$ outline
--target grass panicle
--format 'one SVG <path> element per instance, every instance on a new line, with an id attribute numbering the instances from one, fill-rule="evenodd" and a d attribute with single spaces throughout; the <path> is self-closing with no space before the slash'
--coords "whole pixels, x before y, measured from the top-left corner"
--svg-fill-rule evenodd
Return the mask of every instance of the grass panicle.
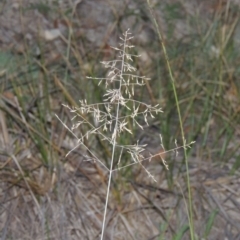
<path id="1" fill-rule="evenodd" d="M 91 155 L 91 158 L 87 157 L 87 160 L 96 161 L 108 171 L 108 180 L 106 197 L 101 234 L 101 239 L 104 239 L 105 226 L 113 172 L 118 171 L 122 169 L 139 163 L 149 177 L 156 183 L 156 179 L 141 162 L 148 160 L 149 161 L 158 155 L 161 157 L 163 165 L 168 169 L 168 164 L 162 156 L 163 152 L 155 155 L 151 155 L 147 158 L 141 153 L 145 150 L 146 144 L 142 145 L 137 142 L 131 145 L 122 145 L 117 142 L 123 132 L 133 134 L 132 130 L 128 126 L 131 121 L 131 126 L 135 126 L 143 130 L 142 122 L 148 125 L 148 121 L 156 115 L 163 112 L 157 103 L 153 106 L 147 103 L 135 99 L 135 89 L 144 86 L 146 81 L 151 80 L 147 77 L 134 74 L 137 70 L 134 66 L 130 64 L 134 58 L 141 57 L 138 55 L 131 54 L 131 50 L 134 46 L 129 43 L 133 37 L 128 29 L 120 39 L 119 47 L 111 47 L 119 53 L 117 59 L 109 61 L 102 61 L 103 66 L 108 70 L 106 76 L 98 78 L 94 77 L 87 77 L 88 80 L 98 81 L 98 85 L 105 84 L 106 92 L 103 96 L 103 102 L 97 103 L 89 104 L 86 99 L 80 100 L 80 107 L 71 107 L 64 105 L 73 115 L 72 120 L 76 122 L 70 128 L 57 116 L 67 130 L 71 132 L 78 140 L 78 145 L 68 153 L 81 146 L 85 147 Z M 107 164 L 103 161 L 88 147 L 84 143 L 91 135 L 98 135 L 102 141 L 106 141 L 111 147 L 111 155 L 110 164 Z M 129 154 L 132 162 L 121 166 L 121 159 L 123 152 Z M 83 125 L 87 125 L 88 129 L 85 134 L 78 137 L 77 129 Z M 177 151 L 178 148 L 186 147 L 190 147 L 193 142 L 187 145 L 184 141 L 184 146 L 178 147 L 169 151 Z M 168 152 L 163 147 L 164 153 Z M 92 117 L 93 121 L 89 121 Z M 163 139 L 160 134 L 161 141 Z"/>

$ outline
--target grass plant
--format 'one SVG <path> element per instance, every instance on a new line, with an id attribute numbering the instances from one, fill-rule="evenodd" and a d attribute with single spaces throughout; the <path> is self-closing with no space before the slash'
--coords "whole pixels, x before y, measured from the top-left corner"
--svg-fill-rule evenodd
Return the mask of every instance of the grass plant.
<path id="1" fill-rule="evenodd" d="M 146 81 L 151 80 L 144 76 L 139 76 L 134 73 L 137 69 L 128 62 L 132 62 L 134 57 L 141 57 L 138 55 L 131 54 L 131 50 L 134 46 L 129 43 L 133 37 L 128 29 L 120 39 L 120 47 L 111 47 L 119 53 L 118 58 L 114 60 L 101 62 L 108 71 L 106 77 L 86 77 L 90 80 L 98 81 L 98 85 L 105 84 L 106 92 L 103 96 L 103 102 L 99 103 L 88 104 L 87 100 L 80 100 L 80 107 L 71 107 L 64 105 L 67 109 L 74 114 L 72 121 L 76 121 L 70 129 L 57 115 L 56 115 L 63 125 L 78 139 L 78 144 L 67 154 L 69 154 L 78 147 L 83 146 L 91 153 L 91 158 L 85 157 L 90 161 L 96 161 L 107 171 L 108 177 L 106 200 L 104 210 L 101 234 L 101 240 L 103 240 L 106 222 L 107 212 L 113 178 L 113 173 L 121 170 L 136 164 L 140 165 L 151 179 L 156 182 L 154 177 L 143 164 L 144 161 L 150 161 L 157 156 L 161 157 L 163 164 L 168 171 L 168 165 L 164 158 L 166 151 L 161 139 L 161 144 L 164 151 L 150 156 L 146 158 L 142 153 L 145 149 L 146 145 L 142 145 L 137 142 L 130 145 L 123 145 L 119 143 L 120 136 L 125 133 L 133 134 L 129 126 L 137 127 L 143 130 L 142 122 L 148 125 L 149 120 L 162 111 L 158 104 L 153 106 L 147 103 L 134 99 L 135 89 L 144 86 Z M 111 150 L 110 163 L 106 163 L 99 158 L 89 147 L 84 144 L 85 140 L 91 135 L 96 135 L 100 136 L 101 140 L 110 145 Z M 88 125 L 88 130 L 84 135 L 78 136 L 77 130 L 83 125 Z M 122 158 L 126 153 L 130 156 L 131 162 L 122 164 Z M 188 144 L 184 141 L 183 149 L 190 147 L 193 143 Z M 87 115 L 92 116 L 93 122 L 90 122 Z M 177 151 L 179 147 L 175 147 L 172 151 Z M 129 113 L 126 116 L 125 112 Z M 161 137 L 160 132 L 158 137 Z"/>

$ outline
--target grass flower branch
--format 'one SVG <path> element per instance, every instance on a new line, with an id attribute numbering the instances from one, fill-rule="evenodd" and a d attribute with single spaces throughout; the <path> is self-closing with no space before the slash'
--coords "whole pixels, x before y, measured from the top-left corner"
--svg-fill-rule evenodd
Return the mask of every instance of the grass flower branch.
<path id="1" fill-rule="evenodd" d="M 150 161 L 155 157 L 159 155 L 164 166 L 168 169 L 167 162 L 163 159 L 163 154 L 169 152 L 165 150 L 163 144 L 161 144 L 165 152 L 147 157 L 142 154 L 145 149 L 146 145 L 142 145 L 138 143 L 130 145 L 123 145 L 119 144 L 119 139 L 123 133 L 133 134 L 132 130 L 129 126 L 130 120 L 132 121 L 132 127 L 136 126 L 143 130 L 143 127 L 140 122 L 143 121 L 148 125 L 149 119 L 153 118 L 162 111 L 158 104 L 154 106 L 140 101 L 133 98 L 134 94 L 135 88 L 144 86 L 146 81 L 151 80 L 144 76 L 140 76 L 133 74 L 137 69 L 128 62 L 133 62 L 133 57 L 139 57 L 141 56 L 128 53 L 134 46 L 128 43 L 133 38 L 128 29 L 121 38 L 120 48 L 116 47 L 111 47 L 119 53 L 118 59 L 110 61 L 102 61 L 103 66 L 108 69 L 107 76 L 102 78 L 97 78 L 87 77 L 88 80 L 98 81 L 98 85 L 105 83 L 106 92 L 103 96 L 103 101 L 100 103 L 88 104 L 87 100 L 80 100 L 80 107 L 71 107 L 64 105 L 74 115 L 71 119 L 77 122 L 70 128 L 57 116 L 65 128 L 78 140 L 78 144 L 68 154 L 78 147 L 83 146 L 91 153 L 91 157 L 86 156 L 86 161 L 96 161 L 102 165 L 108 172 L 108 178 L 106 198 L 101 233 L 101 240 L 104 239 L 107 212 L 110 195 L 112 175 L 115 172 L 134 165 L 139 164 L 151 179 L 156 182 L 156 180 L 143 164 L 143 161 Z M 91 135 L 98 135 L 102 141 L 106 141 L 111 147 L 111 154 L 110 163 L 106 164 L 93 153 L 84 143 Z M 78 134 L 74 133 L 81 125 L 87 125 L 88 129 L 85 134 L 78 137 Z M 127 153 L 132 161 L 121 166 L 121 160 L 123 153 Z M 191 147 L 192 143 L 188 144 L 184 143 L 184 145 L 171 150 L 170 151 L 176 151 L 180 148 L 184 148 Z M 93 123 L 89 120 L 86 116 L 92 117 Z M 160 135 L 161 143 L 162 140 Z"/>

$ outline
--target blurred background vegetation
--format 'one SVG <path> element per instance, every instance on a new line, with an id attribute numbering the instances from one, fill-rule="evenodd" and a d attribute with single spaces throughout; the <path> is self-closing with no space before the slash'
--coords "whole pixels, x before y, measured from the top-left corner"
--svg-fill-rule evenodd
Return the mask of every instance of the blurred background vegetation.
<path id="1" fill-rule="evenodd" d="M 86 99 L 90 103 L 101 102 L 105 91 L 104 86 L 88 80 L 85 76 L 100 77 L 106 76 L 106 70 L 102 68 L 100 61 L 113 59 L 117 57 L 111 46 L 117 46 L 119 38 L 129 27 L 134 37 L 135 53 L 142 55 L 132 63 L 137 69 L 137 73 L 151 78 L 144 88 L 136 91 L 136 97 L 150 104 L 159 103 L 165 113 L 158 115 L 142 133 L 134 129 L 135 133 L 131 139 L 122 136 L 121 143 L 132 143 L 139 139 L 141 143 L 148 143 L 148 152 L 155 153 L 159 151 L 159 134 L 161 133 L 165 149 L 175 148 L 175 139 L 182 145 L 176 107 L 171 83 L 161 47 L 146 1 L 141 0 L 117 1 L 104 0 L 56 1 L 33 0 L 5 1 L 0 2 L 0 174 L 0 219 L 1 239 L 98 239 L 100 230 L 106 187 L 107 174 L 97 163 L 84 161 L 87 151 L 78 147 L 66 159 L 66 155 L 78 142 L 62 125 L 55 116 L 56 113 L 67 125 L 71 127 L 71 114 L 61 105 L 79 106 L 79 100 Z M 238 178 L 240 163 L 240 83 L 239 79 L 240 65 L 240 38 L 239 5 L 238 1 L 217 0 L 207 1 L 182 1 L 178 0 L 162 1 L 152 0 L 151 5 L 162 32 L 176 84 L 187 142 L 196 141 L 193 147 L 188 150 L 191 182 L 193 190 L 196 239 L 224 239 L 240 239 L 240 233 L 238 227 L 240 223 L 240 195 Z M 186 192 L 185 171 L 181 155 L 165 154 L 171 170 L 166 171 L 159 160 L 150 163 L 146 166 L 158 177 L 158 185 L 151 182 L 138 167 L 125 170 L 114 179 L 108 224 L 110 230 L 105 239 L 189 239 L 186 210 L 184 198 Z M 92 137 L 85 142 L 107 164 L 112 150 L 100 139 Z M 79 134 L 87 131 L 82 127 Z"/>

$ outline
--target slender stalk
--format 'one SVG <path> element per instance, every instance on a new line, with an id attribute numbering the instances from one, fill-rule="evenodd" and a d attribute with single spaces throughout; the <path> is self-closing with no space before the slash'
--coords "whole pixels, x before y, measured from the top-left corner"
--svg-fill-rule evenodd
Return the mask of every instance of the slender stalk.
<path id="1" fill-rule="evenodd" d="M 181 133 L 183 144 L 185 145 L 185 137 L 184 133 L 182 120 L 180 108 L 177 94 L 175 84 L 175 80 L 173 76 L 168 56 L 163 40 L 162 35 L 159 29 L 160 29 L 150 5 L 150 1 L 146 0 L 156 29 L 158 34 L 159 39 L 161 43 L 164 55 L 168 70 L 171 81 L 177 108 L 178 116 L 180 124 Z M 192 205 L 192 198 L 189 173 L 189 168 L 187 158 L 187 154 L 185 146 L 184 148 L 184 159 L 186 168 L 187 178 L 188 198 L 188 205 L 189 203 L 188 210 L 188 219 L 190 227 L 190 231 L 191 239 L 193 240 L 195 239 L 194 234 L 193 214 Z"/>
<path id="2" fill-rule="evenodd" d="M 104 213 L 103 221 L 102 225 L 101 236 L 101 240 L 103 240 L 105 227 L 107 211 L 108 203 L 109 199 L 111 182 L 113 169 L 113 163 L 115 154 L 116 144 L 117 133 L 119 116 L 120 100 L 118 100 L 117 107 L 116 117 L 116 121 L 113 134 L 114 138 L 113 139 L 113 144 L 112 155 L 111 160 L 109 177 L 108 182 L 106 199 Z M 123 76 L 124 64 L 125 50 L 127 38 L 127 32 L 125 35 L 123 48 L 121 66 L 120 77 L 120 81 L 119 92 L 121 93 L 122 80 Z"/>

